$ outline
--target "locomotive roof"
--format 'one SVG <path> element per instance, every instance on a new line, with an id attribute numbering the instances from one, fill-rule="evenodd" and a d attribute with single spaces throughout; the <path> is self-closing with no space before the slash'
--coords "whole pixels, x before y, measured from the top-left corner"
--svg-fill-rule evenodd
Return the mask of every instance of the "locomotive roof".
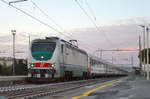
<path id="1" fill-rule="evenodd" d="M 60 40 L 65 43 L 67 46 L 80 52 L 88 55 L 87 52 L 81 49 L 74 45 L 69 42 L 62 39 Z"/>
<path id="2" fill-rule="evenodd" d="M 87 54 L 87 52 L 81 49 L 74 45 L 69 42 L 59 38 L 60 37 L 45 37 L 45 39 L 36 39 L 32 41 L 35 42 L 39 42 L 40 41 L 45 42 L 53 39 L 60 40 L 62 42 L 63 42 L 69 47 L 78 51 L 82 53 Z"/>
<path id="3" fill-rule="evenodd" d="M 44 41 L 42 42 L 48 41 L 52 39 L 60 39 L 57 37 L 45 37 L 45 39 L 36 39 L 32 41 L 35 42 Z"/>

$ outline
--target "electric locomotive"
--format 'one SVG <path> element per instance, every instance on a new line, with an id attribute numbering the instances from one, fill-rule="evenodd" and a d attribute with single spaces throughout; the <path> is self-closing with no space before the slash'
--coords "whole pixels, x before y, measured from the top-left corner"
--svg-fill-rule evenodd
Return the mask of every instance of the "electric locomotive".
<path id="1" fill-rule="evenodd" d="M 44 39 L 36 39 L 32 41 L 30 48 L 28 60 L 29 64 L 28 69 L 28 77 L 35 80 L 35 79 L 41 81 L 47 80 L 55 78 L 71 78 L 84 77 L 84 78 L 88 76 L 88 57 L 87 53 L 83 50 L 82 50 L 68 42 L 57 37 L 47 37 Z"/>

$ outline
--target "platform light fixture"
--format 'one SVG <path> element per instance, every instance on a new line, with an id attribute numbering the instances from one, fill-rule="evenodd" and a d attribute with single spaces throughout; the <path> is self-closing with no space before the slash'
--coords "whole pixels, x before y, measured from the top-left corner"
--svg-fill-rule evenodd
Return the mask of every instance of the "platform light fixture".
<path id="1" fill-rule="evenodd" d="M 16 30 L 11 30 L 11 32 L 13 36 L 13 76 L 15 76 L 15 40 Z"/>
<path id="2" fill-rule="evenodd" d="M 147 80 L 149 80 L 149 28 L 147 26 L 146 30 L 147 36 Z"/>
<path id="3" fill-rule="evenodd" d="M 144 25 L 137 25 L 141 27 L 142 27 L 143 31 L 143 49 L 145 49 L 145 30 L 146 26 Z M 143 67 L 144 71 L 144 76 L 146 76 L 145 71 L 146 73 L 146 71 L 145 58 L 144 58 L 143 62 L 144 68 Z M 145 52 L 144 52 L 143 56 L 144 55 L 143 57 L 145 57 Z"/>

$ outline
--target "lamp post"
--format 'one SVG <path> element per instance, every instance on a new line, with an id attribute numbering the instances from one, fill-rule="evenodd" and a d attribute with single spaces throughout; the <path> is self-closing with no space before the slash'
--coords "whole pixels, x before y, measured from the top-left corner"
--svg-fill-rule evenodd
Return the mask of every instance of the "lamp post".
<path id="1" fill-rule="evenodd" d="M 134 60 L 132 55 L 131 57 L 131 64 L 133 68 L 134 66 L 134 61 L 133 63 Z"/>
<path id="2" fill-rule="evenodd" d="M 143 49 L 145 49 L 145 25 L 138 25 L 143 28 Z M 143 61 L 144 69 L 143 67 L 144 71 L 144 76 L 147 76 L 145 74 L 146 70 L 145 61 L 145 50 L 142 56 L 143 56 Z"/>
<path id="3" fill-rule="evenodd" d="M 29 57 L 30 45 L 30 34 L 28 34 L 28 55 L 27 62 L 27 66 L 29 66 L 29 59 L 30 61 Z"/>
<path id="4" fill-rule="evenodd" d="M 100 57 L 102 60 L 103 55 L 102 57 L 102 48 L 100 51 Z"/>
<path id="5" fill-rule="evenodd" d="M 112 55 L 112 64 L 114 64 L 114 57 Z"/>
<path id="6" fill-rule="evenodd" d="M 147 36 L 147 80 L 149 80 L 149 28 L 146 28 Z"/>
<path id="7" fill-rule="evenodd" d="M 142 73 L 142 57 L 141 44 L 141 35 L 139 35 L 139 58 L 140 56 L 139 60 L 140 70 L 141 75 Z"/>
<path id="8" fill-rule="evenodd" d="M 15 40 L 16 30 L 11 30 L 11 32 L 13 36 L 13 76 L 15 76 Z"/>

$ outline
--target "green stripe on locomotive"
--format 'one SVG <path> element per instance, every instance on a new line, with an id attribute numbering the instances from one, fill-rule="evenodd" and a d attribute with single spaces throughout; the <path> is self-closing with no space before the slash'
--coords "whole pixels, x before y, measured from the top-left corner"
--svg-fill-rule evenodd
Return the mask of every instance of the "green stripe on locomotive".
<path id="1" fill-rule="evenodd" d="M 53 52 L 48 51 L 50 52 L 46 51 L 35 51 L 37 52 L 32 52 L 32 55 L 34 59 L 41 61 L 45 61 L 51 59 L 53 55 Z M 43 57 L 43 58 L 42 59 L 42 57 Z"/>

